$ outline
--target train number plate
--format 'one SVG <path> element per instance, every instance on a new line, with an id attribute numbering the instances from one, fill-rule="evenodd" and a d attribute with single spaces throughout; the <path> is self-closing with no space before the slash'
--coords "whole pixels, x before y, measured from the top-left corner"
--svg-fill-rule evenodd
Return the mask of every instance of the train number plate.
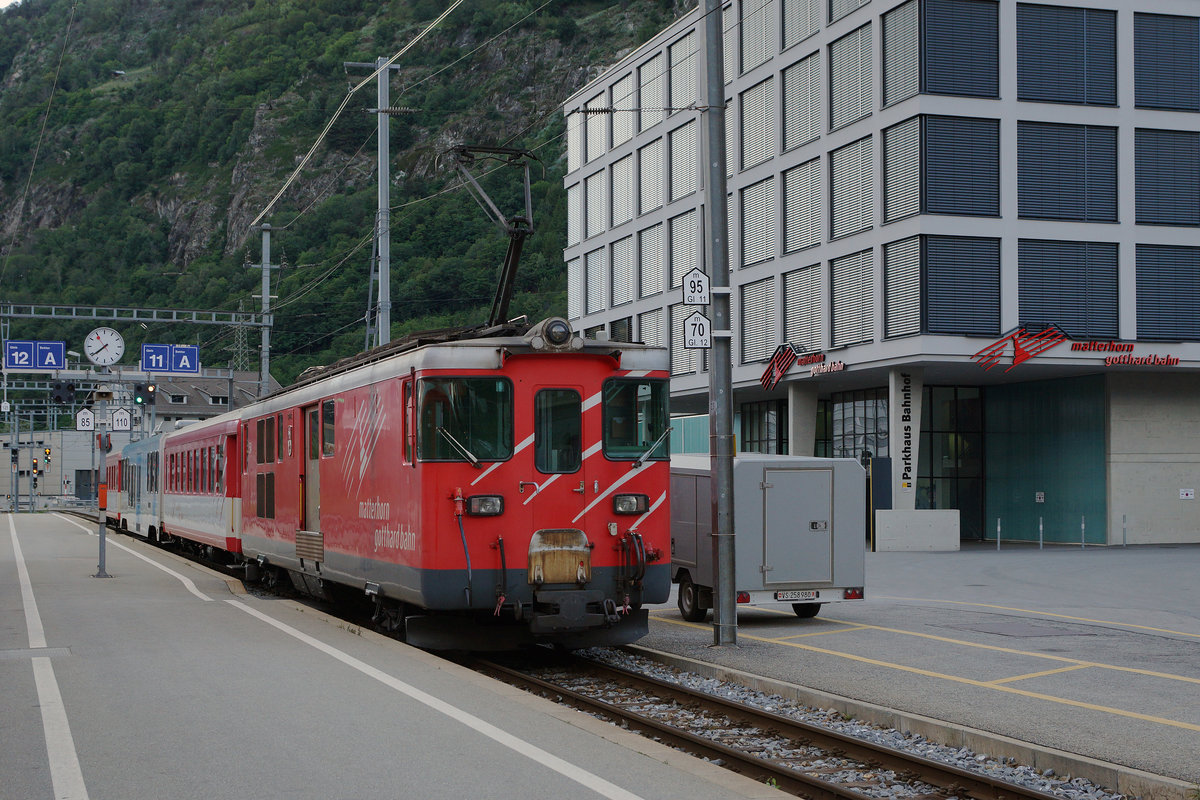
<path id="1" fill-rule="evenodd" d="M 779 601 L 787 601 L 816 600 L 819 596 L 818 590 L 792 590 L 790 591 L 779 591 L 775 592 L 775 599 Z"/>

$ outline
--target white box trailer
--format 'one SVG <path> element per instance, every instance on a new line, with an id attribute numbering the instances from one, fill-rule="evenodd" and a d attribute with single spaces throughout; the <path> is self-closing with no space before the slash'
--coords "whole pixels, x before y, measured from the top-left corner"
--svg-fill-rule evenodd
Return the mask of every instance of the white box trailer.
<path id="1" fill-rule="evenodd" d="M 865 469 L 852 458 L 822 458 L 744 453 L 735 457 L 733 471 L 734 513 L 734 566 L 737 603 L 789 603 L 799 618 L 814 617 L 824 603 L 864 599 L 866 534 Z M 671 464 L 672 581 L 678 584 L 678 609 L 688 621 L 703 621 L 712 605 L 716 578 L 712 540 L 712 502 L 711 461 L 708 455 L 674 455 Z"/>

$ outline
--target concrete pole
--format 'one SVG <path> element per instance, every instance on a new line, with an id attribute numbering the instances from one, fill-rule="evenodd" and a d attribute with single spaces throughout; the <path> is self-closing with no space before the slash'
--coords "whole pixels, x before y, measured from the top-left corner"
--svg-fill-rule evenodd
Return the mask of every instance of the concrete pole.
<path id="1" fill-rule="evenodd" d="M 97 483 L 97 498 L 99 553 L 98 572 L 92 577 L 101 578 L 107 578 L 111 577 L 106 571 L 106 504 L 103 500 L 100 487 L 105 485 L 104 466 L 105 450 L 99 445 L 96 449 L 98 454 Z M 97 406 L 95 426 L 99 442 L 102 446 L 107 426 L 107 401 L 102 394 Z"/>
<path id="2" fill-rule="evenodd" d="M 262 305 L 263 325 L 261 335 L 261 369 L 259 390 L 258 397 L 265 397 L 269 391 L 270 333 L 269 315 L 270 307 L 270 233 L 272 229 L 269 224 L 264 223 L 261 227 L 262 235 Z"/>
<path id="3" fill-rule="evenodd" d="M 717 0 L 705 0 L 705 35 L 707 107 L 705 114 L 706 126 L 708 175 L 705 209 L 707 271 L 711 279 L 713 340 L 709 401 L 713 511 L 713 557 L 717 575 L 714 602 L 714 645 L 736 645 L 736 601 L 734 536 L 732 363 L 726 186 L 724 53 L 722 23 L 722 4 Z"/>
<path id="4" fill-rule="evenodd" d="M 378 110 L 377 119 L 378 185 L 377 218 L 377 231 L 379 282 L 379 313 L 377 331 L 377 343 L 381 345 L 390 342 L 390 162 L 389 115 L 384 111 L 390 107 L 390 69 L 383 68 L 387 61 L 384 57 L 376 60 L 376 68 L 381 70 L 378 76 L 377 93 Z"/>

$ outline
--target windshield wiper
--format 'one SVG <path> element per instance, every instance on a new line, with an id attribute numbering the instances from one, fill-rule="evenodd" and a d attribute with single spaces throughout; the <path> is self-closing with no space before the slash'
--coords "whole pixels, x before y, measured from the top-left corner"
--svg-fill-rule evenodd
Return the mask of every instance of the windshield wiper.
<path id="1" fill-rule="evenodd" d="M 468 449 L 463 445 L 442 426 L 437 426 L 436 431 L 450 442 L 450 444 L 476 468 L 481 468 L 481 464 L 478 458 Z"/>
<path id="2" fill-rule="evenodd" d="M 674 428 L 669 425 L 660 436 L 655 441 L 646 452 L 643 453 L 634 463 L 635 468 L 642 466 L 650 456 L 657 448 L 669 435 Z"/>

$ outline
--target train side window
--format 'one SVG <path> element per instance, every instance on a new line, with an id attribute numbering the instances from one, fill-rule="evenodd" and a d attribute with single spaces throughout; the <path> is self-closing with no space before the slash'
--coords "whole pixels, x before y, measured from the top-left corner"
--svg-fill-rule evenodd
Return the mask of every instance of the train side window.
<path id="1" fill-rule="evenodd" d="M 249 433 L 249 424 L 245 422 L 242 426 L 242 438 L 243 442 L 242 451 L 242 462 L 241 467 L 243 474 L 247 474 L 249 466 L 251 462 L 251 449 L 252 445 Z"/>
<path id="2" fill-rule="evenodd" d="M 582 433 L 582 402 L 578 392 L 568 389 L 543 389 L 536 394 L 534 403 L 535 465 L 538 471 L 544 473 L 573 473 L 580 469 L 582 461 L 581 449 Z"/>
<path id="3" fill-rule="evenodd" d="M 222 493 L 224 484 L 223 476 L 224 464 L 224 449 L 222 445 L 217 445 L 216 450 L 216 473 L 215 478 L 216 482 L 215 487 L 218 494 Z"/>
<path id="4" fill-rule="evenodd" d="M 322 408 L 322 456 L 329 457 L 335 455 L 335 401 L 331 399 L 324 401 Z"/>
<path id="5" fill-rule="evenodd" d="M 283 458 L 283 422 L 281 414 L 277 414 L 275 420 L 276 434 L 276 461 L 282 462 Z"/>
<path id="6" fill-rule="evenodd" d="M 317 411 L 315 409 L 308 411 L 308 460 L 316 460 L 320 454 L 320 425 Z"/>
<path id="7" fill-rule="evenodd" d="M 402 426 L 403 436 L 403 457 L 404 463 L 413 463 L 413 446 L 416 432 L 413 422 L 414 418 L 413 383 L 410 378 L 402 383 L 402 394 L 403 422 Z"/>
<path id="8" fill-rule="evenodd" d="M 429 378 L 421 381 L 418 389 L 420 412 L 417 452 L 421 459 L 448 460 L 468 460 L 467 453 L 482 461 L 500 461 L 511 457 L 513 450 L 513 387 L 507 379 L 485 378 Z"/>

